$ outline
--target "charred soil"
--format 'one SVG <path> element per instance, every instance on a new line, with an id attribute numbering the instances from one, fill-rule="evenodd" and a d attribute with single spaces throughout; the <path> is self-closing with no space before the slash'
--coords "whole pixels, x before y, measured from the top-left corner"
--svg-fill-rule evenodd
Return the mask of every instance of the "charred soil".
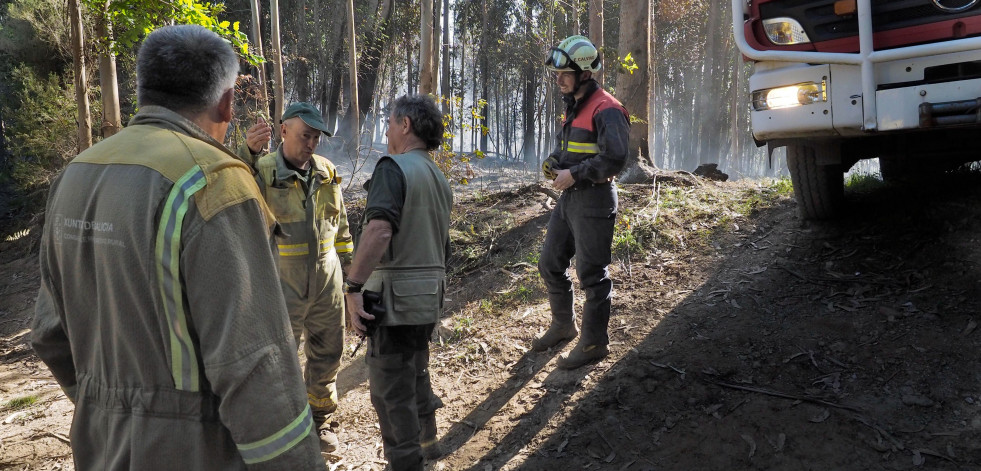
<path id="1" fill-rule="evenodd" d="M 849 193 L 849 214 L 835 222 L 800 222 L 785 181 L 745 181 L 718 183 L 681 173 L 661 175 L 653 185 L 622 185 L 612 275 L 615 287 L 609 358 L 572 371 L 556 369 L 556 359 L 570 344 L 542 353 L 529 351 L 530 340 L 547 328 L 549 313 L 536 263 L 552 201 L 539 183 L 507 191 L 459 198 L 453 213 L 453 270 L 444 318 L 432 345 L 431 368 L 435 389 L 446 405 L 436 413 L 443 456 L 426 467 L 437 470 L 750 470 L 981 470 L 981 249 L 981 176 L 972 173 L 945 175 L 942 180 Z M 0 469 L 73 469 L 68 439 L 73 408 L 26 342 L 38 284 L 35 230 L 0 247 Z M 374 412 L 369 401 L 363 350 L 353 359 L 346 355 L 338 382 L 342 405 L 335 418 L 342 447 L 326 457 L 330 469 L 383 469 L 384 461 Z"/>

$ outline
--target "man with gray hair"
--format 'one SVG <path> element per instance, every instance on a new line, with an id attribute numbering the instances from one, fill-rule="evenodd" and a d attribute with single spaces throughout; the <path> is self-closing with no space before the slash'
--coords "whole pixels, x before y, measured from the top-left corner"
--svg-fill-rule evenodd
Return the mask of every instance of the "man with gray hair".
<path id="1" fill-rule="evenodd" d="M 278 284 L 272 237 L 276 222 L 263 200 L 248 168 L 221 144 L 232 116 L 238 60 L 228 42 L 200 26 L 181 25 L 159 28 L 145 39 L 137 59 L 139 112 L 124 130 L 78 155 L 51 184 L 40 250 L 41 281 L 30 343 L 76 407 L 70 435 L 76 469 L 170 469 L 193 470 L 262 469 L 324 469 L 287 318 L 284 299 Z"/>
<path id="2" fill-rule="evenodd" d="M 368 192 L 365 210 L 359 226 L 354 259 L 345 282 L 345 295 L 352 326 L 362 335 L 367 335 L 366 322 L 377 321 L 378 327 L 371 336 L 366 356 L 371 400 L 378 415 L 385 454 L 393 471 L 423 471 L 425 458 L 439 457 L 435 411 L 444 404 L 432 391 L 429 369 L 429 340 L 442 311 L 446 264 L 449 253 L 449 222 L 453 196 L 447 180 L 430 155 L 442 142 L 444 128 L 440 111 L 429 96 L 411 95 L 398 98 L 389 117 L 388 138 L 388 155 L 379 160 L 366 187 Z M 384 314 L 380 320 L 366 311 L 364 289 L 381 293 Z"/>

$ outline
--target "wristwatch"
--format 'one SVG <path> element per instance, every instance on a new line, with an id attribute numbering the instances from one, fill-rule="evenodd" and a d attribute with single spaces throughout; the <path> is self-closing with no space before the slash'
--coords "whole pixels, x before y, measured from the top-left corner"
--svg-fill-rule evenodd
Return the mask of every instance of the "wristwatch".
<path id="1" fill-rule="evenodd" d="M 359 283 L 349 280 L 345 280 L 343 284 L 343 291 L 345 294 L 350 293 L 361 293 L 364 285 L 363 283 Z"/>

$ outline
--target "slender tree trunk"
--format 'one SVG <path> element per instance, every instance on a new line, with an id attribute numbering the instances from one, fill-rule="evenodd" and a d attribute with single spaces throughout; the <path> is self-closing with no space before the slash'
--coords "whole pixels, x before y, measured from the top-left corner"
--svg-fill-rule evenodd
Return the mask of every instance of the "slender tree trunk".
<path id="1" fill-rule="evenodd" d="M 431 66 L 432 70 L 431 75 L 433 83 L 433 94 L 438 94 L 438 88 L 440 64 L 441 40 L 441 24 L 440 20 L 441 8 L 441 0 L 431 0 L 433 3 L 433 17 L 432 22 L 433 26 L 432 43 L 432 62 Z"/>
<path id="2" fill-rule="evenodd" d="M 433 4 L 432 0 L 421 0 L 420 29 L 420 47 L 419 88 L 418 93 L 426 95 L 433 93 L 434 86 L 433 85 L 434 81 L 432 71 L 433 58 L 432 53 L 433 47 L 432 43 L 433 33 Z"/>
<path id="3" fill-rule="evenodd" d="M 628 52 L 634 59 L 638 68 L 633 74 L 625 74 L 617 78 L 617 97 L 627 108 L 632 117 L 629 136 L 627 166 L 621 174 L 621 180 L 626 183 L 637 183 L 649 180 L 654 170 L 650 157 L 648 142 L 650 78 L 651 74 L 651 53 L 650 28 L 651 6 L 650 0 L 638 0 L 622 5 L 620 22 L 621 26 L 619 52 L 625 56 Z"/>
<path id="4" fill-rule="evenodd" d="M 350 96 L 349 113 L 351 113 L 350 120 L 351 147 L 349 150 L 352 160 L 356 159 L 358 154 L 358 146 L 360 134 L 360 115 L 358 85 L 358 70 L 356 34 L 354 11 L 354 0 L 348 0 L 347 5 L 347 12 L 349 27 L 349 66 L 351 87 L 350 88 Z"/>
<path id="5" fill-rule="evenodd" d="M 101 131 L 103 138 L 107 138 L 115 134 L 121 127 L 121 117 L 119 101 L 118 86 L 115 55 L 112 49 L 114 43 L 112 29 L 108 17 L 108 9 L 110 0 L 106 0 L 99 14 L 96 24 L 96 33 L 103 42 L 100 48 L 99 59 L 100 84 L 102 99 L 103 118 L 101 125 Z"/>
<path id="6" fill-rule="evenodd" d="M 589 0 L 589 37 L 598 50 L 601 51 L 601 56 L 605 60 L 605 54 L 602 53 L 604 46 L 604 26 L 603 21 L 604 19 L 603 0 Z M 602 85 L 606 67 L 593 77 Z"/>
<path id="7" fill-rule="evenodd" d="M 257 55 L 264 56 L 261 29 L 261 8 L 259 0 L 251 0 L 250 5 L 252 16 L 252 41 Z M 257 75 L 258 91 L 259 95 L 257 98 L 259 111 L 263 117 L 269 116 L 269 105 L 265 64 L 256 65 Z"/>
<path id="8" fill-rule="evenodd" d="M 488 115 L 490 98 L 489 95 L 489 76 L 491 75 L 489 63 L 490 47 L 490 41 L 488 32 L 489 26 L 490 5 L 486 2 L 482 2 L 482 8 L 481 39 L 480 44 L 481 52 L 480 56 L 481 68 L 481 96 L 484 102 L 480 110 L 481 120 L 479 130 L 479 140 L 480 144 L 479 149 L 483 152 L 487 152 L 488 148 L 488 136 L 486 131 L 488 127 Z"/>
<path id="9" fill-rule="evenodd" d="M 579 0 L 573 0 L 569 2 L 570 8 L 571 6 L 572 24 L 573 34 L 581 34 L 582 32 L 580 18 L 580 4 Z"/>
<path id="10" fill-rule="evenodd" d="M 311 93 L 309 59 L 306 44 L 307 42 L 306 0 L 299 0 L 296 10 L 296 51 L 293 56 L 297 58 L 294 62 L 296 66 L 295 70 L 296 96 L 298 101 L 308 102 Z"/>
<path id="11" fill-rule="evenodd" d="M 449 29 L 449 19 L 450 15 L 449 4 L 449 0 L 443 0 L 442 15 L 443 26 L 442 27 L 442 48 L 441 59 L 442 63 L 441 76 L 440 95 L 447 99 L 443 102 L 442 109 L 444 114 L 452 113 L 449 99 L 452 95 L 450 79 L 451 77 L 451 67 Z"/>
<path id="12" fill-rule="evenodd" d="M 79 0 L 69 0 L 69 10 L 71 30 L 71 37 L 73 58 L 74 84 L 77 107 L 77 132 L 79 153 L 92 146 L 92 130 L 85 63 L 83 31 L 83 24 L 80 9 Z"/>
<path id="13" fill-rule="evenodd" d="M 270 0 L 271 22 L 271 38 L 273 50 L 273 63 L 275 77 L 274 92 L 273 133 L 274 141 L 278 143 L 281 140 L 280 129 L 284 107 L 284 84 L 281 43 L 280 36 L 279 0 Z"/>
<path id="14" fill-rule="evenodd" d="M 521 158 L 527 168 L 533 168 L 537 166 L 537 156 L 535 144 L 535 107 L 536 83 L 537 57 L 531 56 L 525 59 L 522 81 L 522 104 L 521 108 L 522 124 L 522 143 Z M 526 2 L 524 24 L 525 22 L 524 34 L 531 47 L 533 14 L 531 5 Z"/>

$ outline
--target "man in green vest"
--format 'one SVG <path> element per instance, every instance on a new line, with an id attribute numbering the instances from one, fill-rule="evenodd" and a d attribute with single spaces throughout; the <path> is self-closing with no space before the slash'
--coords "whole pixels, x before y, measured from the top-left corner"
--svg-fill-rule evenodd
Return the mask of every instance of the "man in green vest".
<path id="1" fill-rule="evenodd" d="M 344 309 L 342 289 L 343 276 L 341 266 L 350 262 L 353 249 L 340 183 L 335 166 L 327 159 L 314 153 L 323 134 L 331 135 L 319 112 L 312 104 L 300 102 L 289 106 L 283 113 L 281 129 L 282 143 L 275 151 L 257 159 L 254 164 L 265 200 L 281 225 L 284 233 L 278 238 L 280 281 L 286 300 L 294 337 L 298 345 L 302 334 L 305 339 L 304 350 L 306 361 L 304 373 L 309 401 L 320 435 L 322 449 L 329 453 L 337 450 L 338 440 L 327 420 L 338 406 L 336 383 L 343 347 Z M 240 149 L 239 156 L 250 161 L 268 139 L 269 126 L 261 122 L 249 130 L 246 140 L 248 150 Z"/>
<path id="2" fill-rule="evenodd" d="M 424 458 L 437 458 L 435 410 L 443 404 L 432 391 L 428 367 L 430 338 L 442 309 L 446 261 L 449 255 L 449 220 L 453 196 L 448 182 L 428 153 L 441 145 L 443 133 L 442 115 L 432 99 L 425 96 L 401 96 L 393 105 L 387 133 L 389 155 L 379 160 L 366 187 L 368 194 L 365 212 L 359 225 L 357 247 L 345 287 L 346 299 L 352 326 L 363 335 L 367 332 L 363 321 L 376 319 L 364 310 L 363 289 L 381 293 L 385 312 L 370 340 L 366 359 L 372 403 L 378 415 L 385 453 L 393 471 L 422 471 Z"/>

